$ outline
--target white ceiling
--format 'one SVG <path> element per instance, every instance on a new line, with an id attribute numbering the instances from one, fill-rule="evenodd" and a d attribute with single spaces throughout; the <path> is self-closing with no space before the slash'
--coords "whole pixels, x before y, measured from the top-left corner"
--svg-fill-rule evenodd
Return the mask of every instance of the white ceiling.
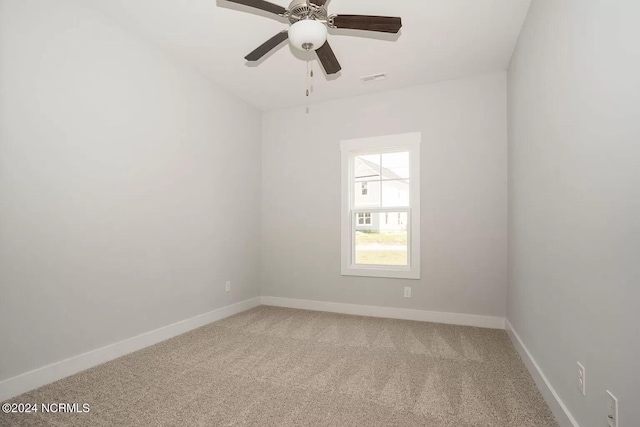
<path id="1" fill-rule="evenodd" d="M 330 13 L 382 15 L 403 17 L 403 28 L 398 36 L 357 31 L 330 30 L 329 41 L 343 69 L 338 75 L 327 78 L 323 72 L 316 72 L 313 84 L 314 88 L 310 103 L 506 69 L 523 23 L 531 0 L 333 0 L 328 3 Z M 288 25 L 287 21 L 276 16 L 222 0 L 85 0 L 151 41 L 185 61 L 210 79 L 262 110 L 274 109 L 306 104 L 306 64 L 303 53 L 294 53 L 287 43 L 254 66 L 244 61 L 244 56 Z M 388 80 L 365 84 L 360 81 L 360 77 L 387 71 Z M 277 4 L 288 7 L 288 0 L 271 0 Z M 319 71 L 319 64 L 314 60 L 314 69 Z"/>

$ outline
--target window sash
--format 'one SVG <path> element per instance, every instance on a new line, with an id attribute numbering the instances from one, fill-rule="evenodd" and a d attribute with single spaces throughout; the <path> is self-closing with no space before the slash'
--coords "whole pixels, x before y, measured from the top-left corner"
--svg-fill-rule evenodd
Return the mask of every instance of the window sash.
<path id="1" fill-rule="evenodd" d="M 383 182 L 409 182 L 409 201 L 408 205 L 410 208 L 412 202 L 411 198 L 412 192 L 412 185 L 413 175 L 411 158 L 414 154 L 413 150 L 408 147 L 399 146 L 397 147 L 393 147 L 382 150 L 373 149 L 350 151 L 348 156 L 349 162 L 348 169 L 349 185 L 354 188 L 349 188 L 349 208 L 352 209 L 355 207 L 355 201 L 356 195 L 354 189 L 356 184 L 372 183 L 379 182 L 380 184 L 379 194 L 381 206 L 383 203 Z M 408 150 L 410 158 L 409 165 L 409 178 L 382 178 L 381 174 L 378 179 L 357 180 L 355 176 L 355 161 L 356 157 L 368 154 L 386 154 L 400 152 L 407 152 Z M 367 188 L 367 195 L 369 195 L 369 191 Z M 407 206 L 402 206 L 406 208 Z"/>
<path id="2" fill-rule="evenodd" d="M 412 225 L 411 208 L 405 207 L 385 208 L 359 208 L 351 210 L 351 253 L 349 261 L 350 268 L 366 269 L 373 270 L 384 270 L 411 271 L 412 261 L 412 240 L 411 229 Z M 371 221 L 369 224 L 358 224 L 358 218 L 360 213 L 371 213 L 371 219 L 375 213 L 390 213 L 388 212 L 399 213 L 407 213 L 407 266 L 399 266 L 380 264 L 356 264 L 356 227 L 359 225 L 371 225 Z"/>

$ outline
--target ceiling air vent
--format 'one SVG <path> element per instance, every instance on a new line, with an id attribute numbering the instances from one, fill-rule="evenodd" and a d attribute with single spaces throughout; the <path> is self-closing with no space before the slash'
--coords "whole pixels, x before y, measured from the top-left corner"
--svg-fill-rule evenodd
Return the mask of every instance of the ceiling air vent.
<path id="1" fill-rule="evenodd" d="M 388 77 L 386 73 L 379 73 L 377 74 L 371 75 L 369 76 L 361 77 L 361 81 L 364 83 L 368 83 L 380 81 L 384 80 Z"/>

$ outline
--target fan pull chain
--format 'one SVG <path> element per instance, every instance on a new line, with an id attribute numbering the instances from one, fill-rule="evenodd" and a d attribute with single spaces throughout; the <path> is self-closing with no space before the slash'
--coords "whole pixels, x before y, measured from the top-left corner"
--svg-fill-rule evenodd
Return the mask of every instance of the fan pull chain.
<path id="1" fill-rule="evenodd" d="M 307 78 L 306 101 L 306 113 L 309 114 L 309 99 L 311 91 L 311 76 L 313 76 L 313 72 L 311 66 L 311 62 L 307 60 L 307 70 L 306 74 Z"/>
<path id="2" fill-rule="evenodd" d="M 308 77 L 314 72 L 309 70 L 311 70 L 311 61 L 307 61 L 307 97 L 309 97 L 311 90 L 311 77 Z"/>

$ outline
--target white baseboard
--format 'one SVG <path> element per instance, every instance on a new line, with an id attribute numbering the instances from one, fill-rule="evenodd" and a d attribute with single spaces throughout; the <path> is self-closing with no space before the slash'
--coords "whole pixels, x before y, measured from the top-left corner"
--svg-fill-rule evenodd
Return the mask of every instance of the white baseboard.
<path id="1" fill-rule="evenodd" d="M 36 369 L 0 382 L 0 402 L 87 369 L 176 336 L 210 323 L 247 310 L 260 305 L 261 301 L 260 297 L 257 297 L 217 309 L 140 335 L 91 351 Z"/>
<path id="2" fill-rule="evenodd" d="M 454 313 L 438 312 L 421 310 L 361 305 L 296 299 L 262 296 L 262 304 L 265 305 L 328 312 L 365 316 L 430 322 L 498 329 L 504 329 L 505 325 L 505 318 L 499 317 Z"/>
<path id="3" fill-rule="evenodd" d="M 509 337 L 535 382 L 542 395 L 556 418 L 561 427 L 579 427 L 579 425 L 559 396 L 515 330 L 507 318 L 506 323 L 506 330 Z"/>

